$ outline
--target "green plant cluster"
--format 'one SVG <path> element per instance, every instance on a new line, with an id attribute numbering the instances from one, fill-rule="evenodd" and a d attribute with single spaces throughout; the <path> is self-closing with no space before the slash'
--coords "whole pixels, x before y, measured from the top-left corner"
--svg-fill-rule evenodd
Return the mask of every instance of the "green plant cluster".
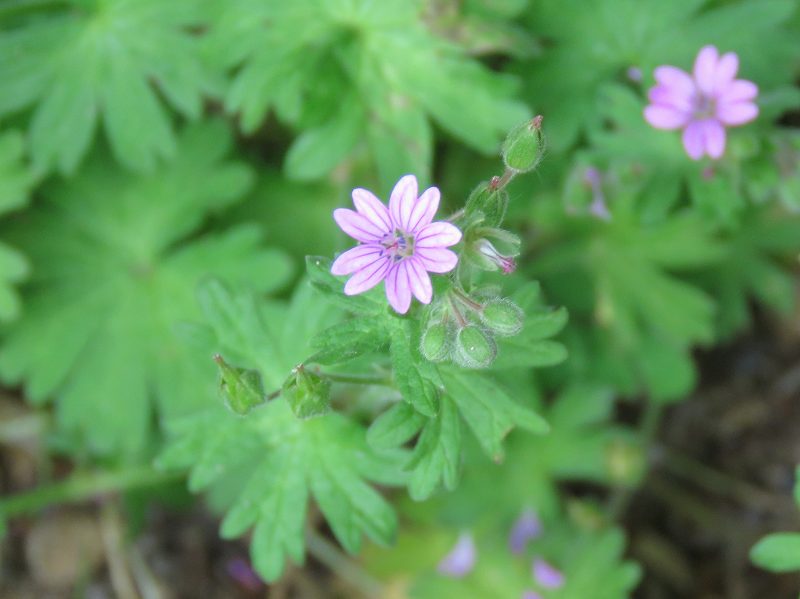
<path id="1" fill-rule="evenodd" d="M 362 566 L 388 585 L 401 579 L 413 597 L 517 597 L 532 588 L 529 559 L 541 555 L 565 574 L 562 588 L 539 590 L 545 599 L 629 597 L 642 573 L 625 555 L 625 535 L 615 522 L 615 502 L 639 484 L 647 467 L 646 447 L 661 405 L 686 399 L 697 382 L 694 351 L 725 341 L 749 327 L 754 305 L 780 317 L 795 309 L 795 266 L 800 247 L 800 88 L 800 10 L 792 0 L 607 0 L 465 0 L 7 0 L 0 9 L 0 377 L 47 421 L 46 446 L 88 471 L 151 467 L 155 478 L 175 470 L 220 515 L 223 538 L 249 537 L 254 568 L 269 582 L 280 578 L 288 560 L 301 564 L 320 515 L 344 550 L 357 555 L 364 536 L 381 546 L 363 551 Z M 348 246 L 330 214 L 361 186 L 386 199 L 394 181 L 408 172 L 443 191 L 442 209 L 463 232 L 457 272 L 434 278 L 434 300 L 402 317 L 388 307 L 381 288 L 346 297 L 342 279 L 330 274 L 331 257 Z M 641 116 L 656 65 L 689 67 L 699 47 L 711 43 L 739 54 L 742 76 L 758 83 L 760 115 L 754 123 L 729 132 L 727 152 L 720 161 L 690 161 L 676 132 L 655 131 Z M 475 536 L 478 556 L 474 571 L 460 579 L 437 573 L 437 565 L 463 530 Z M 526 509 L 536 511 L 544 529 L 520 557 L 507 551 L 507 532 Z M 631 402 L 643 413 L 640 428 L 616 422 L 615 403 Z M 0 520 L 41 506 L 23 497 L 0 502 Z"/>

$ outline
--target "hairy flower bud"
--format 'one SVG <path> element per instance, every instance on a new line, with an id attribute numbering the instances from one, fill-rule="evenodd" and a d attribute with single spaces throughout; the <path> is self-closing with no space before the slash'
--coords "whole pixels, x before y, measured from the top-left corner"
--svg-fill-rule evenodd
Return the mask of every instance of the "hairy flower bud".
<path id="1" fill-rule="evenodd" d="M 506 167 L 514 172 L 527 172 L 533 170 L 542 159 L 545 147 L 545 141 L 541 127 L 542 117 L 538 116 L 530 121 L 522 124 L 511 131 L 503 144 L 502 157 Z"/>
<path id="2" fill-rule="evenodd" d="M 462 367 L 475 369 L 488 367 L 494 360 L 497 354 L 497 347 L 492 337 L 479 327 L 474 325 L 468 325 L 457 331 L 455 349 L 453 356 L 454 361 Z"/>
<path id="3" fill-rule="evenodd" d="M 480 268 L 485 270 L 492 271 L 500 270 L 505 274 L 509 274 L 515 271 L 516 267 L 516 262 L 512 255 L 503 255 L 488 239 L 482 238 L 476 241 L 468 247 L 466 257 L 474 264 Z"/>
<path id="4" fill-rule="evenodd" d="M 293 412 L 298 418 L 305 419 L 323 415 L 330 411 L 330 381 L 308 370 L 301 364 L 293 369 L 291 373 L 282 386 L 282 394 L 289 404 Z"/>
<path id="5" fill-rule="evenodd" d="M 423 333 L 420 345 L 420 351 L 427 360 L 434 362 L 439 362 L 444 360 L 449 356 L 451 349 L 451 333 L 447 326 L 442 322 L 436 322 L 429 325 Z"/>
<path id="6" fill-rule="evenodd" d="M 240 415 L 245 415 L 253 408 L 265 402 L 260 374 L 255 370 L 251 370 L 234 367 L 228 364 L 219 353 L 214 358 L 219 368 L 220 374 L 219 389 L 225 404 L 230 410 Z"/>
<path id="7" fill-rule="evenodd" d="M 483 216 L 483 224 L 493 227 L 499 226 L 504 219 L 509 201 L 509 197 L 507 191 L 499 185 L 500 178 L 496 177 L 487 182 L 483 182 L 474 189 L 467 200 L 465 208 L 466 213 L 471 215 L 480 212 Z"/>
<path id="8" fill-rule="evenodd" d="M 485 326 L 498 335 L 503 336 L 513 336 L 519 333 L 523 327 L 524 317 L 524 312 L 515 304 L 511 300 L 505 299 L 495 299 L 488 302 L 480 313 L 480 317 L 481 321 Z"/>

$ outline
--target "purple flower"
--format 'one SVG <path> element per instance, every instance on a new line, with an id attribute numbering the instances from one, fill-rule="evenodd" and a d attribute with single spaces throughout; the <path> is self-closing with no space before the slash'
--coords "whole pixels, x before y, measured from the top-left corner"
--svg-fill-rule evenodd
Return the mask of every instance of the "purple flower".
<path id="1" fill-rule="evenodd" d="M 534 591 L 529 590 L 525 590 L 522 595 L 522 599 L 542 599 L 541 595 L 540 595 Z"/>
<path id="2" fill-rule="evenodd" d="M 391 193 L 388 208 L 371 192 L 358 188 L 353 190 L 352 197 L 356 210 L 336 209 L 332 215 L 343 231 L 358 241 L 359 245 L 341 254 L 333 263 L 330 271 L 335 275 L 353 275 L 343 288 L 346 295 L 354 295 L 365 292 L 385 280 L 386 295 L 391 306 L 399 313 L 405 314 L 410 306 L 412 292 L 423 304 L 431 303 L 432 287 L 428 272 L 443 273 L 451 271 L 457 264 L 458 256 L 446 248 L 459 242 L 462 235 L 459 229 L 447 221 L 432 222 L 440 201 L 440 193 L 437 187 L 430 187 L 418 196 L 418 185 L 415 175 L 406 175 L 399 180 Z"/>
<path id="3" fill-rule="evenodd" d="M 752 82 L 735 78 L 739 64 L 737 53 L 729 52 L 720 56 L 716 47 L 708 45 L 702 48 L 695 61 L 692 76 L 675 66 L 661 66 L 655 69 L 654 74 L 657 84 L 649 92 L 650 104 L 644 110 L 645 119 L 654 127 L 661 129 L 683 129 L 683 143 L 687 154 L 696 161 L 706 154 L 715 159 L 720 158 L 724 152 L 726 140 L 725 127 L 742 125 L 753 120 L 758 115 L 758 108 L 754 102 L 758 92 L 757 86 Z"/>
<path id="4" fill-rule="evenodd" d="M 541 532 L 541 524 L 535 512 L 531 510 L 525 510 L 516 521 L 513 526 L 509 536 L 509 547 L 512 552 L 516 554 L 523 553 L 529 541 L 538 537 Z"/>
<path id="5" fill-rule="evenodd" d="M 543 559 L 538 558 L 534 560 L 533 569 L 533 577 L 536 582 L 543 587 L 549 589 L 556 589 L 562 587 L 565 581 L 563 574 Z"/>
<path id="6" fill-rule="evenodd" d="M 464 577 L 472 571 L 477 557 L 477 552 L 473 538 L 470 533 L 466 532 L 460 535 L 454 547 L 442 560 L 437 567 L 438 572 L 447 576 L 458 578 Z"/>

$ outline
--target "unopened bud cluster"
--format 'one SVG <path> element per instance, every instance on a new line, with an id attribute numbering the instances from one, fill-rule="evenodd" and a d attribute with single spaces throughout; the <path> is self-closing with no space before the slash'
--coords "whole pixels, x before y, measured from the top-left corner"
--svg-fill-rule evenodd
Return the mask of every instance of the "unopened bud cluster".
<path id="1" fill-rule="evenodd" d="M 474 369 L 485 368 L 491 365 L 497 355 L 496 337 L 504 337 L 516 335 L 522 329 L 524 318 L 523 311 L 509 299 L 494 297 L 486 297 L 480 293 L 469 295 L 462 291 L 454 289 L 449 292 L 445 298 L 432 308 L 421 339 L 420 349 L 425 358 L 434 362 L 450 361 L 462 367 Z"/>

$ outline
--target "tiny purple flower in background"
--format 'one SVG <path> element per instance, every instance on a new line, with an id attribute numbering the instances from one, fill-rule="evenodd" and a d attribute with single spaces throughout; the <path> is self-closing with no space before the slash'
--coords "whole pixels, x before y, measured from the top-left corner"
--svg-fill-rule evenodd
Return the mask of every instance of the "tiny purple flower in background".
<path id="1" fill-rule="evenodd" d="M 422 303 L 431 303 L 432 287 L 428 272 L 443 273 L 451 271 L 457 264 L 458 256 L 446 248 L 458 244 L 462 235 L 459 229 L 447 221 L 431 222 L 439 206 L 440 193 L 437 187 L 430 187 L 418 196 L 418 184 L 415 175 L 406 175 L 399 180 L 391 193 L 388 208 L 371 192 L 358 188 L 353 190 L 352 196 L 356 211 L 348 209 L 336 209 L 333 215 L 336 222 L 345 233 L 361 243 L 340 255 L 333 263 L 330 271 L 335 275 L 352 275 L 344 287 L 345 294 L 354 295 L 365 292 L 385 280 L 386 296 L 391 306 L 400 314 L 406 313 L 410 306 L 412 293 Z"/>
<path id="2" fill-rule="evenodd" d="M 534 591 L 529 590 L 525 590 L 522 595 L 522 599 L 542 599 L 541 595 L 540 595 Z"/>
<path id="3" fill-rule="evenodd" d="M 263 589 L 265 585 L 252 568 L 247 560 L 237 557 L 226 562 L 225 566 L 227 573 L 243 587 L 250 591 L 254 592 Z"/>
<path id="4" fill-rule="evenodd" d="M 584 180 L 591 189 L 593 198 L 589 208 L 590 213 L 601 220 L 611 220 L 611 214 L 606 204 L 605 197 L 602 190 L 602 177 L 600 171 L 594 167 L 588 167 L 584 174 Z"/>
<path id="5" fill-rule="evenodd" d="M 512 552 L 516 554 L 523 553 L 529 541 L 534 539 L 540 535 L 541 531 L 541 523 L 534 511 L 528 509 L 524 511 L 516 521 L 513 526 L 509 536 L 509 547 Z"/>
<path id="6" fill-rule="evenodd" d="M 437 567 L 437 571 L 444 575 L 456 578 L 464 577 L 472 571 L 477 557 L 477 552 L 473 538 L 470 533 L 466 532 L 460 535 L 454 547 L 442 560 Z"/>
<path id="7" fill-rule="evenodd" d="M 753 120 L 758 115 L 758 108 L 754 102 L 758 92 L 757 86 L 752 82 L 735 78 L 739 64 L 737 53 L 729 52 L 720 56 L 715 46 L 705 46 L 700 51 L 695 61 L 692 76 L 675 66 L 661 66 L 655 69 L 654 74 L 657 84 L 649 92 L 650 104 L 644 110 L 645 119 L 656 129 L 683 129 L 682 139 L 685 150 L 692 159 L 699 160 L 705 153 L 715 160 L 723 155 L 726 141 L 725 127 L 742 125 Z"/>
<path id="8" fill-rule="evenodd" d="M 534 560 L 533 569 L 533 577 L 536 582 L 543 587 L 549 589 L 556 589 L 562 587 L 565 581 L 563 574 L 543 559 L 538 558 Z"/>

